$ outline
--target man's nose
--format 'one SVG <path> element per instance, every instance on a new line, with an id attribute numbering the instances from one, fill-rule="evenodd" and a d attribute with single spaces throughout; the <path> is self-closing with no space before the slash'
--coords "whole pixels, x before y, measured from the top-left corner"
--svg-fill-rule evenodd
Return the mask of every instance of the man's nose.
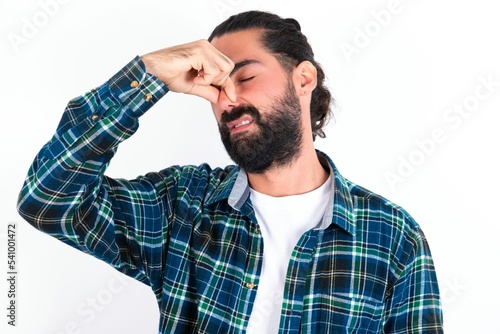
<path id="1" fill-rule="evenodd" d="M 240 105 L 240 101 L 239 100 L 238 95 L 236 95 L 236 99 L 235 101 L 231 101 L 223 89 L 220 92 L 217 104 L 218 104 L 219 109 L 224 111 L 231 112 L 233 108 L 234 108 Z"/>

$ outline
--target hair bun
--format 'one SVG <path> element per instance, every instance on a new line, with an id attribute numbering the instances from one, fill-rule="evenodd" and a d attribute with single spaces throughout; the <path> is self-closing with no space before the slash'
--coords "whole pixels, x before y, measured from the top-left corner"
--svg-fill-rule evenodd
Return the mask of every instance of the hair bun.
<path id="1" fill-rule="evenodd" d="M 299 31 L 301 31 L 301 27 L 298 21 L 292 18 L 287 18 L 283 20 L 286 21 L 284 22 L 291 24 Z"/>

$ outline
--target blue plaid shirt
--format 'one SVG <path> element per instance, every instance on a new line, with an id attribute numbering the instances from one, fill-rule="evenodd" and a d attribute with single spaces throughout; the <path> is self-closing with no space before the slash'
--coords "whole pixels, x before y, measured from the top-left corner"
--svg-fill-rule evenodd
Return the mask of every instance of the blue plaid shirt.
<path id="1" fill-rule="evenodd" d="M 114 179 L 105 176 L 104 172 L 119 143 L 133 134 L 138 129 L 138 118 L 169 90 L 155 77 L 147 73 L 140 58 L 136 57 L 105 84 L 69 102 L 56 133 L 35 158 L 19 196 L 18 207 L 20 214 L 35 227 L 78 249 L 105 261 L 120 271 L 152 287 L 160 309 L 159 333 L 244 333 L 259 285 L 263 254 L 263 241 L 250 199 L 246 174 L 236 166 L 212 169 L 206 164 L 198 166 L 173 166 L 132 180 Z M 442 333 L 442 316 L 437 282 L 430 251 L 424 235 L 415 221 L 400 207 L 342 177 L 330 159 L 318 151 L 322 164 L 333 173 L 330 206 L 316 227 L 304 233 L 295 247 L 289 261 L 281 313 L 280 333 Z"/>

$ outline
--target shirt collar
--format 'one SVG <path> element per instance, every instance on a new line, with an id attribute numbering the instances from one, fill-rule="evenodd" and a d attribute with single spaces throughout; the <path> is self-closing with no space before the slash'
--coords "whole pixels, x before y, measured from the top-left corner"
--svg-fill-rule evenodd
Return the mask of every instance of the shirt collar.
<path id="1" fill-rule="evenodd" d="M 231 197 L 232 199 L 229 203 L 234 209 L 239 210 L 245 201 L 248 196 L 245 196 L 245 188 L 248 188 L 248 182 L 246 177 L 246 173 L 242 172 L 241 168 L 237 166 L 229 166 L 225 168 L 228 172 L 222 181 L 215 189 L 213 193 L 209 195 L 206 201 L 207 204 L 210 205 L 217 202 L 229 199 Z"/>
<path id="2" fill-rule="evenodd" d="M 318 157 L 323 166 L 328 166 L 330 173 L 334 175 L 332 179 L 331 192 L 331 198 L 322 220 L 318 228 L 321 229 L 325 229 L 333 223 L 346 231 L 352 235 L 354 235 L 356 230 L 356 219 L 351 191 L 352 184 L 340 174 L 334 163 L 327 155 L 322 152 L 317 150 Z"/>
<path id="3" fill-rule="evenodd" d="M 329 203 L 322 220 L 315 229 L 326 229 L 333 223 L 354 236 L 356 230 L 354 206 L 350 190 L 353 185 L 339 173 L 333 162 L 327 155 L 320 151 L 317 152 L 320 161 L 325 168 L 329 168 L 330 172 L 334 176 L 331 180 L 331 197 Z M 229 173 L 208 199 L 206 204 L 211 204 L 219 201 L 226 200 L 230 206 L 239 211 L 249 198 L 250 191 L 246 172 L 238 167 L 234 167 Z"/>

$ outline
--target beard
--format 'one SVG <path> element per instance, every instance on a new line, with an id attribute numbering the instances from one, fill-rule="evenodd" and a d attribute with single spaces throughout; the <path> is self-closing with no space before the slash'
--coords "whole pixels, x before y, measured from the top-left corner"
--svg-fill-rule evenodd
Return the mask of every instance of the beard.
<path id="1" fill-rule="evenodd" d="M 302 147 L 301 109 L 298 98 L 290 81 L 285 92 L 274 104 L 273 103 L 265 114 L 261 114 L 254 106 L 244 105 L 233 108 L 231 112 L 223 112 L 219 128 L 221 139 L 231 159 L 244 170 L 249 173 L 263 173 L 273 168 L 278 168 L 291 164 L 299 154 Z M 252 131 L 245 131 L 231 135 L 226 123 L 238 119 L 244 115 L 252 116 L 256 129 Z"/>

